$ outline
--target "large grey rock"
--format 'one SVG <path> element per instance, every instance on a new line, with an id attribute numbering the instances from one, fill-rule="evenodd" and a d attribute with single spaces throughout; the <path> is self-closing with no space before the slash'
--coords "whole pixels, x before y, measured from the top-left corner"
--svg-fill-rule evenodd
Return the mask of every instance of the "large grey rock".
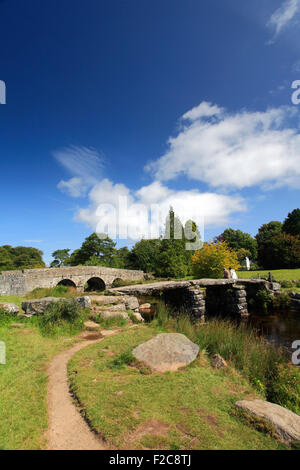
<path id="1" fill-rule="evenodd" d="M 139 308 L 139 303 L 137 298 L 133 296 L 129 296 L 124 298 L 126 307 L 126 309 L 133 310 L 138 310 Z"/>
<path id="2" fill-rule="evenodd" d="M 105 319 L 110 318 L 122 317 L 125 319 L 129 319 L 129 316 L 127 312 L 123 311 L 103 311 L 100 316 Z"/>
<path id="3" fill-rule="evenodd" d="M 121 311 L 125 311 L 126 309 L 125 303 L 120 304 L 107 306 L 98 307 L 98 311 L 100 311 L 101 313 L 102 310 L 107 311 L 116 312 Z"/>
<path id="4" fill-rule="evenodd" d="M 55 303 L 65 299 L 60 298 L 56 297 L 46 297 L 44 298 L 31 300 L 22 302 L 22 308 L 25 312 L 26 314 L 33 315 L 44 314 L 46 310 L 51 303 Z"/>
<path id="5" fill-rule="evenodd" d="M 91 308 L 92 304 L 91 305 L 91 300 L 89 296 L 80 296 L 82 297 L 78 297 L 76 300 L 80 305 L 83 308 Z"/>
<path id="6" fill-rule="evenodd" d="M 113 296 L 97 295 L 93 295 L 91 296 L 90 296 L 92 303 L 92 304 L 101 305 L 107 305 L 111 304 L 124 303 L 124 296 Z"/>
<path id="7" fill-rule="evenodd" d="M 19 307 L 17 305 L 10 303 L 5 302 L 1 302 L 0 305 L 0 309 L 2 309 L 9 313 L 18 314 L 19 312 Z"/>
<path id="8" fill-rule="evenodd" d="M 174 371 L 181 367 L 188 365 L 197 357 L 199 350 L 198 345 L 194 344 L 184 335 L 176 333 L 172 333 L 168 334 L 159 334 L 145 343 L 138 345 L 133 351 L 134 357 L 154 370 L 159 372 Z"/>
<path id="9" fill-rule="evenodd" d="M 144 322 L 144 319 L 140 313 L 136 311 L 133 311 L 132 314 L 138 322 Z"/>
<path id="10" fill-rule="evenodd" d="M 264 419 L 270 423 L 285 442 L 300 441 L 300 416 L 287 409 L 275 404 L 265 401 L 256 399 L 258 400 L 248 401 L 244 400 L 236 403 L 235 406 L 242 409 L 246 412 L 258 417 Z"/>

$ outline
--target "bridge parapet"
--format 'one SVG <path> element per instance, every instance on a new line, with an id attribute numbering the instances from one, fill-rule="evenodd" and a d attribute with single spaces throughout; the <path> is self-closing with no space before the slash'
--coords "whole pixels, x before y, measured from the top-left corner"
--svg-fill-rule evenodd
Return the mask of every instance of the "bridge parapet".
<path id="1" fill-rule="evenodd" d="M 104 282 L 105 287 L 111 287 L 114 280 L 119 279 L 126 281 L 139 281 L 144 279 L 144 274 L 142 271 L 121 269 L 98 266 L 80 266 L 76 267 L 50 268 L 38 269 L 34 269 L 15 271 L 3 271 L 0 275 L 0 296 L 19 295 L 21 296 L 30 291 L 36 288 L 55 288 L 59 283 L 63 283 L 68 280 L 68 285 L 72 285 L 78 289 L 78 291 L 83 291 L 86 284 L 92 279 L 98 279 Z"/>

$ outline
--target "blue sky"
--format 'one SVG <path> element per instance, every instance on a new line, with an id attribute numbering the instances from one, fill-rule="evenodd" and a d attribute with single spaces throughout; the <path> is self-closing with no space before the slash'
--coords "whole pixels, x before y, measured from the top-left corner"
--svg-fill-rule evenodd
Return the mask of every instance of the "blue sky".
<path id="1" fill-rule="evenodd" d="M 283 220 L 288 212 L 299 206 L 300 170 L 300 152 L 299 107 L 291 104 L 292 82 L 300 79 L 300 55 L 299 36 L 300 0 L 163 0 L 50 0 L 0 0 L 0 79 L 6 83 L 6 105 L 0 105 L 1 221 L 0 244 L 36 246 L 44 251 L 46 262 L 50 261 L 52 252 L 59 248 L 75 249 L 96 228 L 98 204 L 115 204 L 119 195 L 127 196 L 129 203 L 159 204 L 165 211 L 171 203 L 182 218 L 189 208 L 204 219 L 206 240 L 219 234 L 227 227 L 240 228 L 255 235 L 260 225 L 271 220 Z"/>

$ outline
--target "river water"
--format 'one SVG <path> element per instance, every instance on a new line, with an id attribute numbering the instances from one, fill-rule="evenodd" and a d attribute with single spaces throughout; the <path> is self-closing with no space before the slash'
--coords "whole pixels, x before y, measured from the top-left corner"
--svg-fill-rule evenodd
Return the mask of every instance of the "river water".
<path id="1" fill-rule="evenodd" d="M 267 341 L 273 344 L 274 346 L 287 348 L 288 350 L 292 351 L 292 343 L 297 340 L 300 340 L 300 311 L 281 311 L 277 312 L 273 312 L 272 315 L 255 314 L 251 314 L 247 323 L 257 331 L 259 335 L 263 335 Z M 158 304 L 163 300 L 148 296 L 139 298 L 140 303 L 150 303 L 152 307 L 151 310 L 151 314 L 145 315 L 145 320 L 150 321 L 155 317 Z"/>
<path id="2" fill-rule="evenodd" d="M 280 311 L 268 316 L 262 315 L 254 315 L 252 314 L 249 320 L 250 325 L 254 327 L 261 334 L 265 337 L 267 341 L 271 343 L 275 346 L 283 346 L 286 348 L 291 349 L 293 341 L 300 340 L 300 311 L 286 311 L 284 312 Z"/>

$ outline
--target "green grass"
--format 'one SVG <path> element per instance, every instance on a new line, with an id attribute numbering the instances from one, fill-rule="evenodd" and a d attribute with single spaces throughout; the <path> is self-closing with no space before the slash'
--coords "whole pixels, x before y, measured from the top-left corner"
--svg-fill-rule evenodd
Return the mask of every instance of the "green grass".
<path id="1" fill-rule="evenodd" d="M 0 302 L 3 302 L 12 303 L 16 305 L 21 309 L 22 302 L 26 300 L 24 297 L 16 296 L 0 296 Z"/>
<path id="2" fill-rule="evenodd" d="M 44 449 L 46 444 L 45 435 L 48 425 L 47 402 L 47 364 L 55 353 L 71 346 L 74 340 L 60 336 L 54 338 L 42 337 L 36 319 L 18 319 L 17 323 L 24 323 L 24 328 L 11 328 L 9 324 L 16 322 L 16 318 L 8 315 L 0 317 L 0 340 L 6 342 L 6 365 L 0 365 L 0 450 L 29 450 Z"/>
<path id="3" fill-rule="evenodd" d="M 234 414 L 234 403 L 240 399 L 258 396 L 250 383 L 232 368 L 217 371 L 212 369 L 206 357 L 203 353 L 189 366 L 176 372 L 163 374 L 150 373 L 133 361 L 131 351 L 137 345 L 153 337 L 159 330 L 151 326 L 139 326 L 84 349 L 77 353 L 71 360 L 68 367 L 69 377 L 72 388 L 93 428 L 102 434 L 107 441 L 110 448 L 131 449 L 237 449 L 276 449 L 285 448 L 269 435 L 257 431 Z"/>
<path id="4" fill-rule="evenodd" d="M 259 274 L 260 276 L 261 277 L 268 277 L 269 272 L 271 272 L 271 274 L 275 279 L 276 281 L 289 280 L 300 280 L 300 269 L 287 269 L 285 270 L 270 270 L 248 271 L 238 271 L 238 276 L 240 279 L 257 278 Z"/>
<path id="5" fill-rule="evenodd" d="M 157 316 L 152 323 L 166 329 L 184 334 L 191 340 L 199 345 L 200 349 L 212 354 L 218 353 L 246 378 L 267 400 L 285 407 L 296 413 L 300 414 L 300 371 L 298 367 L 292 365 L 290 361 L 283 352 L 266 343 L 264 338 L 256 334 L 255 330 L 243 324 L 239 325 L 223 319 L 216 319 L 202 324 L 192 323 L 189 316 L 183 313 L 175 318 L 170 310 L 161 304 L 158 310 Z"/>

